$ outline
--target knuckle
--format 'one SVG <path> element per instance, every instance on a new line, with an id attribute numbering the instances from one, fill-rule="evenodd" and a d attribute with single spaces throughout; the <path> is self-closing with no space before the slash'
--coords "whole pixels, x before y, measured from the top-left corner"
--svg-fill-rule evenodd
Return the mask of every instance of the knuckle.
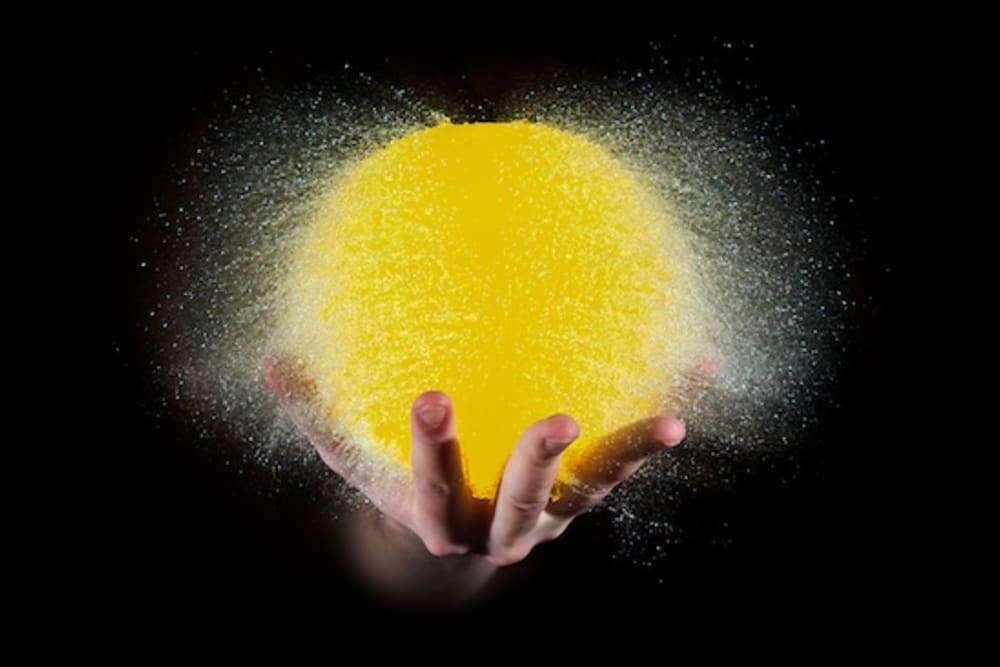
<path id="1" fill-rule="evenodd" d="M 554 457 L 558 456 L 558 453 L 553 453 L 551 448 L 550 441 L 546 439 L 533 444 L 528 450 L 527 454 L 531 464 L 536 467 L 540 467 L 548 465 Z"/>
<path id="2" fill-rule="evenodd" d="M 548 497 L 530 497 L 513 494 L 508 494 L 505 499 L 505 503 L 509 507 L 517 514 L 527 516 L 537 515 L 544 510 L 548 503 Z"/>
<path id="3" fill-rule="evenodd" d="M 441 557 L 463 553 L 466 551 L 463 548 L 446 539 L 432 536 L 422 537 L 422 541 L 425 547 L 430 554 L 437 557 Z"/>
<path id="4" fill-rule="evenodd" d="M 602 470 L 604 479 L 598 484 L 592 485 L 596 488 L 603 491 L 603 497 L 607 496 L 614 487 L 629 477 L 633 471 L 636 462 L 616 461 L 605 465 Z M 645 460 L 645 455 L 637 461 L 640 463 Z"/>
<path id="5" fill-rule="evenodd" d="M 447 498 L 451 495 L 452 491 L 449 485 L 437 480 L 423 479 L 418 479 L 416 482 L 417 490 L 421 495 L 433 498 Z"/>
<path id="6" fill-rule="evenodd" d="M 612 483 L 607 485 L 593 485 L 582 488 L 577 491 L 583 505 L 596 505 L 603 501 L 611 493 L 614 488 Z"/>
<path id="7" fill-rule="evenodd" d="M 437 542 L 432 542 L 428 544 L 425 543 L 427 550 L 432 556 L 439 557 L 444 557 L 450 555 L 453 553 L 449 545 Z"/>
<path id="8" fill-rule="evenodd" d="M 547 526 L 545 530 L 540 536 L 539 541 L 541 543 L 552 541 L 561 536 L 569 526 L 570 521 L 560 521 L 558 522 L 553 522 Z"/>
<path id="9" fill-rule="evenodd" d="M 513 565 L 522 561 L 527 557 L 531 550 L 531 546 L 516 545 L 500 548 L 495 552 L 488 555 L 488 560 L 493 564 L 502 567 Z"/>

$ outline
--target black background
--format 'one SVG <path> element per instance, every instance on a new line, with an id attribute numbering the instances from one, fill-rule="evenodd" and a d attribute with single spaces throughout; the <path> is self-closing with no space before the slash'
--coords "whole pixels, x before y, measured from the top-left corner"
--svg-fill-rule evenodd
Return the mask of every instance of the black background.
<path id="1" fill-rule="evenodd" d="M 607 516 L 581 519 L 559 542 L 545 547 L 495 596 L 448 619 L 608 616 L 615 619 L 658 618 L 678 610 L 705 618 L 769 608 L 805 623 L 844 602 L 854 605 L 855 614 L 874 615 L 897 600 L 904 587 L 903 570 L 892 547 L 904 521 L 886 465 L 902 451 L 889 342 L 896 337 L 895 286 L 899 269 L 896 243 L 903 226 L 901 155 L 905 154 L 915 64 L 907 38 L 883 29 L 841 31 L 833 29 L 707 36 L 650 35 L 680 68 L 702 66 L 701 56 L 728 81 L 753 80 L 778 112 L 796 105 L 782 140 L 793 146 L 825 139 L 825 146 L 806 155 L 823 179 L 822 191 L 845 203 L 836 211 L 856 269 L 853 288 L 863 304 L 851 315 L 856 337 L 837 396 L 844 408 L 826 415 L 794 484 L 780 485 L 765 476 L 730 494 L 708 494 L 692 503 L 683 517 L 695 536 L 652 571 L 615 560 Z M 187 150 L 205 121 L 191 108 L 210 109 L 231 81 L 251 82 L 256 64 L 267 63 L 271 84 L 297 85 L 307 76 L 337 75 L 346 60 L 383 78 L 429 85 L 470 101 L 469 110 L 500 95 L 524 73 L 562 69 L 590 72 L 617 71 L 648 60 L 647 38 L 613 40 L 487 39 L 338 43 L 313 48 L 220 44 L 113 42 L 100 46 L 98 130 L 102 139 L 102 173 L 109 214 L 104 238 L 112 304 L 106 370 L 114 419 L 101 496 L 101 531 L 95 539 L 97 586 L 139 617 L 179 605 L 186 617 L 223 614 L 293 618 L 348 609 L 355 619 L 413 617 L 368 597 L 338 563 L 313 489 L 260 492 L 274 484 L 263 471 L 237 475 L 175 419 L 153 419 L 149 406 L 158 402 L 144 374 L 148 353 L 137 330 L 137 298 L 146 287 L 137 281 L 135 253 L 126 239 L 144 226 L 153 198 L 167 186 L 171 163 Z M 728 56 L 722 42 L 754 43 L 750 61 Z M 710 528 L 723 519 L 729 524 L 724 545 Z M 739 105 L 749 95 L 733 84 L 727 91 Z"/>

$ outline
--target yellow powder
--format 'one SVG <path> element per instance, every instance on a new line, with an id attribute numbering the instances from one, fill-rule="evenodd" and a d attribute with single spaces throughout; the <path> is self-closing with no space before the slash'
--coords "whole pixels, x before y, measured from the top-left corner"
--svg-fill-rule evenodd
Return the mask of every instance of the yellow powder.
<path id="1" fill-rule="evenodd" d="M 335 179 L 297 240 L 290 259 L 282 346 L 304 362 L 332 424 L 363 450 L 392 465 L 409 466 L 409 409 L 416 396 L 430 388 L 446 392 L 453 399 L 468 483 L 478 497 L 491 497 L 518 435 L 532 422 L 559 411 L 577 419 L 583 435 L 570 449 L 562 474 L 566 479 L 574 461 L 600 436 L 655 412 L 687 358 L 689 333 L 680 330 L 679 306 L 686 292 L 687 252 L 668 208 L 635 171 L 583 136 L 539 124 L 512 122 L 438 126 L 413 132 L 372 153 Z"/>

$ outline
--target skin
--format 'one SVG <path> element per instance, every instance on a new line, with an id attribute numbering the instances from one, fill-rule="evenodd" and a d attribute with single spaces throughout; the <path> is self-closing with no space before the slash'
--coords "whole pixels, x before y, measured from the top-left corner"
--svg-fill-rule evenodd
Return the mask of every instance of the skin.
<path id="1" fill-rule="evenodd" d="M 678 446 L 685 437 L 685 424 L 670 413 L 655 415 L 615 432 L 598 444 L 593 455 L 574 471 L 579 483 L 567 488 L 553 489 L 562 454 L 580 434 L 578 425 L 569 415 L 555 414 L 533 423 L 522 433 L 507 463 L 494 501 L 473 500 L 463 479 L 452 403 L 445 393 L 430 390 L 417 397 L 410 410 L 412 478 L 372 476 L 356 464 L 349 447 L 324 426 L 318 415 L 313 386 L 289 359 L 269 358 L 263 365 L 263 378 L 286 412 L 313 445 L 327 466 L 370 499 L 380 514 L 361 519 L 353 532 L 364 573 L 379 588 L 394 592 L 413 591 L 427 581 L 451 580 L 456 585 L 446 595 L 460 598 L 483 585 L 496 568 L 522 562 L 536 545 L 558 538 L 575 518 L 599 504 L 615 487 L 637 471 L 649 457 Z M 675 404 L 692 400 L 716 369 L 712 363 L 704 363 L 689 375 L 686 390 Z"/>

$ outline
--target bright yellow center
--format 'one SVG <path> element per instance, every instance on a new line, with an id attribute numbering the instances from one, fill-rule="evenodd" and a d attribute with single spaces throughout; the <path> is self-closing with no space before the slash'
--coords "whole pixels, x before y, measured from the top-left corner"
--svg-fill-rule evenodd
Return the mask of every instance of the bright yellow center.
<path id="1" fill-rule="evenodd" d="M 283 344 L 304 362 L 331 422 L 362 450 L 392 464 L 409 466 L 409 408 L 419 393 L 435 388 L 452 397 L 467 479 L 476 496 L 491 497 L 517 437 L 530 423 L 556 412 L 568 413 L 580 423 L 582 438 L 569 449 L 562 476 L 569 476 L 574 460 L 603 435 L 654 412 L 677 377 L 683 340 L 675 310 L 687 255 L 668 209 L 637 173 L 585 137 L 540 124 L 513 122 L 439 126 L 415 131 L 374 152 L 334 180 L 296 243 L 291 259 Z"/>

